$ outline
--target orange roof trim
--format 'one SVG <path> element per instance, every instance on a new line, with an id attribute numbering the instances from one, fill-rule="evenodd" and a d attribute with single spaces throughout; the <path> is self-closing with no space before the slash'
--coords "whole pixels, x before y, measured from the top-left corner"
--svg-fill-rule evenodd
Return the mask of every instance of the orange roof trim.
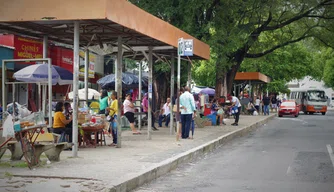
<path id="1" fill-rule="evenodd" d="M 259 72 L 237 72 L 236 76 L 235 77 L 235 81 L 243 81 L 250 80 L 257 81 L 261 81 L 265 83 L 267 83 L 271 82 L 271 79 L 267 76 Z"/>
<path id="2" fill-rule="evenodd" d="M 55 0 L 51 1 L 39 0 L 2 0 L 0 8 L 0 23 L 3 22 L 11 23 L 16 22 L 34 22 L 41 21 L 47 23 L 76 20 L 105 20 L 105 19 L 135 31 L 138 33 L 157 40 L 176 48 L 178 44 L 178 39 L 182 37 L 188 39 L 193 39 L 194 43 L 194 55 L 206 60 L 210 59 L 210 46 L 191 36 L 183 31 L 160 19 L 148 13 L 127 1 L 123 0 Z"/>

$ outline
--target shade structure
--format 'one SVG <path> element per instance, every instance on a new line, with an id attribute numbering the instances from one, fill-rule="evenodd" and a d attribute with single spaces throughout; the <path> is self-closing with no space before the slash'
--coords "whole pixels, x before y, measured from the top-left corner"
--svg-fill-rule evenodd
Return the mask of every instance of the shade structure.
<path id="1" fill-rule="evenodd" d="M 205 88 L 201 90 L 200 93 L 202 94 L 206 94 L 210 96 L 214 96 L 215 94 L 215 89 L 209 88 Z"/>
<path id="2" fill-rule="evenodd" d="M 36 65 L 31 65 L 24 68 L 14 73 L 13 76 L 16 80 L 26 82 L 47 83 L 48 81 L 48 65 L 46 64 L 34 64 Z M 58 66 L 52 66 L 52 84 L 54 85 L 58 84 L 61 85 L 72 84 L 73 80 L 73 74 L 69 71 L 66 69 L 62 68 Z"/>
<path id="3" fill-rule="evenodd" d="M 98 99 L 100 97 L 100 93 L 94 89 L 88 88 L 88 99 Z M 85 100 L 85 88 L 81 89 L 78 90 L 79 99 L 81 100 Z M 69 99 L 73 99 L 73 91 L 68 93 L 68 97 Z"/>
<path id="4" fill-rule="evenodd" d="M 126 73 L 122 73 L 122 84 L 123 88 L 130 89 L 134 88 L 138 88 L 139 83 L 139 79 L 137 75 L 130 73 L 124 72 Z M 115 87 L 115 83 L 116 79 L 114 74 L 110 74 L 98 80 L 97 82 L 101 87 L 103 89 L 114 89 Z M 142 85 L 143 87 L 147 87 L 148 81 L 147 77 L 143 77 L 142 80 Z"/>

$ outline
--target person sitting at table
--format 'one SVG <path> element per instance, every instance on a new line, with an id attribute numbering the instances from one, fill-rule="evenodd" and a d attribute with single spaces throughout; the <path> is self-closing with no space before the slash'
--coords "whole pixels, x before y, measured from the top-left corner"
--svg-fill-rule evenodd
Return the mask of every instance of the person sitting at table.
<path id="1" fill-rule="evenodd" d="M 250 100 L 249 102 L 246 109 L 247 109 L 247 111 L 249 115 L 253 115 L 254 111 L 256 111 L 256 109 L 252 102 Z"/>
<path id="2" fill-rule="evenodd" d="M 64 104 L 63 102 L 58 102 L 56 105 L 55 110 L 53 126 L 53 133 L 60 134 L 66 134 L 66 125 L 72 122 L 72 115 L 69 115 L 69 116 L 68 120 L 63 113 L 64 109 L 65 109 Z M 67 132 L 69 133 L 69 137 L 72 138 L 72 132 Z"/>
<path id="3" fill-rule="evenodd" d="M 71 120 L 69 123 L 65 125 L 65 134 L 69 136 L 68 140 L 71 144 L 72 142 L 72 134 L 73 124 Z M 66 120 L 69 120 L 72 115 L 72 110 L 71 106 L 69 102 L 65 102 L 64 104 L 64 108 L 65 108 L 64 114 L 66 118 Z"/>

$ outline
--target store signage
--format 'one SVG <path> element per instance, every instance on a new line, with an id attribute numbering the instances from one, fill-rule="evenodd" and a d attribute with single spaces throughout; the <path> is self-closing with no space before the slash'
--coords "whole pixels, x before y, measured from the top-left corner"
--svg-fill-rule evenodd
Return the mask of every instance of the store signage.
<path id="1" fill-rule="evenodd" d="M 73 65 L 73 58 L 62 56 L 62 63 L 69 64 L 69 65 Z"/>
<path id="2" fill-rule="evenodd" d="M 39 58 L 43 58 L 43 43 L 40 41 L 38 41 L 33 39 L 16 36 L 14 40 L 15 42 L 14 59 L 28 59 Z"/>
<path id="3" fill-rule="evenodd" d="M 89 69 L 88 78 L 94 78 L 95 76 L 95 67 L 96 59 L 96 55 L 92 53 L 89 53 Z M 85 53 L 84 51 L 80 51 L 79 53 L 80 57 L 79 74 L 80 77 L 84 77 L 85 73 L 84 74 L 85 68 Z"/>

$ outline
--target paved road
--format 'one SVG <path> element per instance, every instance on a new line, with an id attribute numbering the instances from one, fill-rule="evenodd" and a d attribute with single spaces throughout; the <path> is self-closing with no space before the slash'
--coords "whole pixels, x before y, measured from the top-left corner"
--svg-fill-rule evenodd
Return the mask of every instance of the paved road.
<path id="1" fill-rule="evenodd" d="M 332 161 L 327 148 L 334 147 L 334 112 L 332 111 L 325 116 L 319 115 L 301 115 L 297 118 L 276 118 L 267 124 L 246 137 L 237 139 L 226 145 L 221 147 L 207 156 L 181 167 L 167 175 L 137 189 L 137 192 L 175 192 L 220 192 L 224 191 L 229 192 L 251 192 L 256 191 L 271 192 L 282 191 L 286 192 L 290 191 L 297 192 L 334 192 L 334 156 Z"/>

